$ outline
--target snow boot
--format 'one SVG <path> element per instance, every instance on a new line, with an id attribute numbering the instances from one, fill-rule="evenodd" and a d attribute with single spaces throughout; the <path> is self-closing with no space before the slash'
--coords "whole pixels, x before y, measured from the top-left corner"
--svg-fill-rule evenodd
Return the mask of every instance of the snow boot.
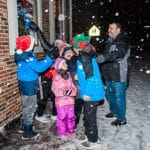
<path id="1" fill-rule="evenodd" d="M 50 119 L 44 115 L 42 116 L 36 116 L 35 119 L 43 123 L 49 123 L 50 121 Z"/>
<path id="2" fill-rule="evenodd" d="M 26 140 L 29 139 L 33 139 L 33 140 L 38 138 L 40 135 L 40 134 L 33 131 L 33 125 L 31 124 L 25 124 L 24 126 L 24 130 L 23 134 L 22 139 Z"/>
<path id="3" fill-rule="evenodd" d="M 109 113 L 105 115 L 107 119 L 108 118 L 116 118 L 117 116 L 117 115 L 110 112 L 111 113 Z"/>
<path id="4" fill-rule="evenodd" d="M 117 119 L 115 121 L 111 122 L 111 125 L 114 126 L 119 126 L 127 124 L 127 122 L 125 121 L 121 121 Z"/>
<path id="5" fill-rule="evenodd" d="M 44 114 L 44 112 L 46 108 L 47 103 L 47 99 L 42 99 L 38 101 L 37 105 L 38 105 L 36 113 L 37 113 L 38 117 L 45 115 Z"/>
<path id="6" fill-rule="evenodd" d="M 18 131 L 18 133 L 23 133 L 24 131 L 24 125 L 23 127 L 24 122 L 23 124 L 24 120 L 22 116 L 22 114 L 20 118 L 21 118 L 21 123 L 20 127 Z"/>
<path id="7" fill-rule="evenodd" d="M 86 135 L 79 135 L 77 138 L 78 143 L 83 143 L 87 141 L 88 141 L 88 139 Z"/>
<path id="8" fill-rule="evenodd" d="M 81 147 L 87 150 L 90 149 L 101 149 L 102 147 L 101 143 L 98 141 L 93 143 L 93 142 L 86 141 L 86 142 L 80 144 Z"/>

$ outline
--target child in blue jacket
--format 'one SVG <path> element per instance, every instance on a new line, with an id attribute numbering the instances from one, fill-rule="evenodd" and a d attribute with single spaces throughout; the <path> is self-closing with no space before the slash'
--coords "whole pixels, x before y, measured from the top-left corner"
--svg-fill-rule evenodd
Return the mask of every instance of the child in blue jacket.
<path id="1" fill-rule="evenodd" d="M 38 61 L 32 51 L 34 46 L 34 39 L 32 36 L 28 35 L 21 35 L 23 36 L 19 36 L 16 40 L 16 43 L 15 60 L 17 64 L 17 69 L 18 77 L 19 87 L 21 94 L 23 106 L 22 116 L 23 124 L 23 135 L 22 139 L 33 139 L 40 135 L 32 130 L 33 126 L 33 120 L 36 109 L 37 99 L 38 76 L 38 73 L 44 72 L 47 69 L 53 64 L 52 52 L 45 57 L 45 59 Z"/>
<path id="2" fill-rule="evenodd" d="M 81 143 L 81 146 L 88 149 L 89 148 L 96 148 L 98 145 L 98 138 L 97 119 L 96 117 L 97 113 L 97 104 L 98 102 L 103 100 L 104 98 L 104 90 L 100 72 L 99 67 L 96 61 L 95 56 L 95 51 L 93 46 L 88 43 L 83 43 L 84 46 L 83 46 L 79 56 L 79 60 L 77 62 L 77 73 L 80 89 L 79 94 L 80 92 L 80 97 L 84 102 L 84 120 L 85 134 L 87 138 L 87 141 L 83 143 Z"/>

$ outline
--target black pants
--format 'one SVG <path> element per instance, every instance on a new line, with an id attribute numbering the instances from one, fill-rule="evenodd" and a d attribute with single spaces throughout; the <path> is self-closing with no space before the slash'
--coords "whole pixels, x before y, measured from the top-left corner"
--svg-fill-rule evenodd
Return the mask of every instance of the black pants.
<path id="1" fill-rule="evenodd" d="M 52 114 L 55 115 L 56 115 L 55 101 L 55 97 L 52 91 L 51 90 L 52 79 L 47 78 L 42 76 L 41 80 L 42 84 L 43 94 L 43 99 L 39 99 L 38 104 L 37 102 L 38 106 L 37 110 L 37 114 L 40 118 L 40 116 L 43 116 L 47 103 L 48 99 L 50 98 L 52 101 L 53 106 L 52 109 Z"/>
<path id="2" fill-rule="evenodd" d="M 75 106 L 74 104 L 75 108 L 75 114 L 76 118 L 75 120 L 76 128 L 78 123 L 79 123 L 81 112 L 82 112 L 83 100 L 79 99 L 75 99 Z"/>
<path id="3" fill-rule="evenodd" d="M 97 124 L 97 120 L 96 116 L 97 112 L 97 102 L 84 102 L 84 120 L 85 134 L 87 137 L 89 142 L 97 142 L 98 138 L 98 133 Z"/>

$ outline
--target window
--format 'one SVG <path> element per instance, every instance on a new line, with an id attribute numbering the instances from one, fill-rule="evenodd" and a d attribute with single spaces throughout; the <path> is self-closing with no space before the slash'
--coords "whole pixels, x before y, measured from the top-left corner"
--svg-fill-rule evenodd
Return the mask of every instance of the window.
<path id="1" fill-rule="evenodd" d="M 20 35 L 26 34 L 30 34 L 35 37 L 35 43 L 37 43 L 37 39 L 35 36 L 34 32 L 32 32 L 29 28 L 29 24 L 31 20 L 34 20 L 36 23 L 38 19 L 38 25 L 41 25 L 39 26 L 41 29 L 42 23 L 42 15 L 41 8 L 42 10 L 41 4 L 41 0 L 10 0 L 12 1 L 7 1 L 8 11 L 8 18 L 9 36 L 9 42 L 10 54 L 12 55 L 14 54 L 14 50 L 16 45 L 16 38 Z M 37 47 L 35 48 L 35 52 L 41 52 L 42 50 L 41 48 Z M 37 7 L 34 7 L 35 6 Z"/>
<path id="2" fill-rule="evenodd" d="M 19 35 L 28 34 L 30 34 L 30 29 L 29 25 L 31 21 L 32 21 L 34 17 L 33 16 L 33 0 L 17 0 L 17 5 L 18 21 L 18 27 Z"/>

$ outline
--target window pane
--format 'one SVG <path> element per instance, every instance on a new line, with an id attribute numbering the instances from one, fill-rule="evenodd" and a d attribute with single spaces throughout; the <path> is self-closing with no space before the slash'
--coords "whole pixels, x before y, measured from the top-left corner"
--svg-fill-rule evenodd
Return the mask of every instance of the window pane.
<path id="1" fill-rule="evenodd" d="M 28 34 L 29 34 L 30 30 L 29 25 L 30 21 L 33 20 L 33 0 L 17 0 L 17 4 L 18 18 L 18 25 L 19 35 Z"/>

